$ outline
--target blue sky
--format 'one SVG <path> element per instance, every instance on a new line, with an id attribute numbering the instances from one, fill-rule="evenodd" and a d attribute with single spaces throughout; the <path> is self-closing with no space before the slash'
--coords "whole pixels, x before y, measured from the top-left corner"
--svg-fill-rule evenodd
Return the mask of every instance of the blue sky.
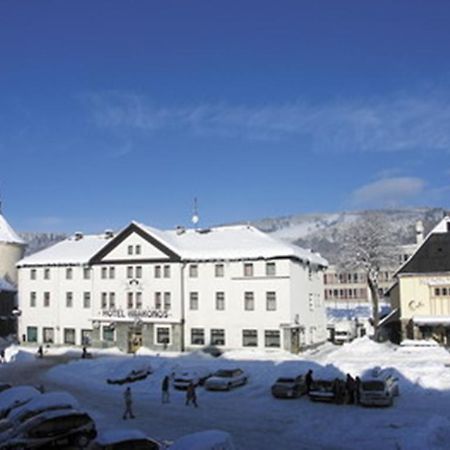
<path id="1" fill-rule="evenodd" d="M 450 1 L 379 0 L 375 2 L 349 1 L 151 1 L 79 0 L 22 2 L 0 1 L 0 184 L 5 214 L 18 231 L 100 231 L 108 227 L 119 228 L 134 219 L 159 227 L 188 226 L 194 197 L 198 197 L 202 225 L 300 213 L 405 206 L 450 206 Z"/>

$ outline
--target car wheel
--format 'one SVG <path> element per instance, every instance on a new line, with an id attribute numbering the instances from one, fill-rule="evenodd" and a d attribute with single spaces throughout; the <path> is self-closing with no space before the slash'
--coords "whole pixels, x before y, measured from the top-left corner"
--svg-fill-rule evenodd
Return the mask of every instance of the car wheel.
<path id="1" fill-rule="evenodd" d="M 227 390 L 231 390 L 232 385 L 230 384 L 232 383 L 228 383 L 227 386 Z"/>

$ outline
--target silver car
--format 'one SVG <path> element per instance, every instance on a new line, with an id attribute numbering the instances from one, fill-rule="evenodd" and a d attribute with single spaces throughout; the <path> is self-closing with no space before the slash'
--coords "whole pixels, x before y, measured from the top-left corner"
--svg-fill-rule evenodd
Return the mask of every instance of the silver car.
<path id="1" fill-rule="evenodd" d="M 234 368 L 232 369 L 221 369 L 214 373 L 211 377 L 207 379 L 204 385 L 206 389 L 211 390 L 229 390 L 233 388 L 239 386 L 244 385 L 248 382 L 248 377 L 241 368 Z"/>

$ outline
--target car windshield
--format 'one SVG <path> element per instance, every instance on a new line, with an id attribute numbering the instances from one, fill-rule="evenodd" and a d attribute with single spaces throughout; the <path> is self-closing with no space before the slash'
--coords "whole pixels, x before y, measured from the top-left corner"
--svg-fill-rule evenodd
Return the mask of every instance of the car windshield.
<path id="1" fill-rule="evenodd" d="M 80 415 L 71 415 L 53 418 L 45 420 L 30 431 L 29 435 L 33 437 L 48 437 L 58 435 L 80 427 L 89 423 L 92 420 L 85 413 Z"/>
<path id="2" fill-rule="evenodd" d="M 279 378 L 277 381 L 277 383 L 294 383 L 295 381 L 295 379 L 293 378 Z"/>
<path id="3" fill-rule="evenodd" d="M 229 377 L 233 377 L 234 375 L 234 371 L 230 370 L 218 370 L 215 374 L 216 377 L 224 377 L 228 378 Z"/>
<path id="4" fill-rule="evenodd" d="M 384 382 L 375 380 L 371 381 L 368 381 L 362 382 L 362 389 L 366 391 L 383 391 L 385 387 L 385 386 Z"/>
<path id="5" fill-rule="evenodd" d="M 156 443 L 148 440 L 133 440 L 114 444 L 109 447 L 111 450 L 159 450 L 160 446 Z"/>

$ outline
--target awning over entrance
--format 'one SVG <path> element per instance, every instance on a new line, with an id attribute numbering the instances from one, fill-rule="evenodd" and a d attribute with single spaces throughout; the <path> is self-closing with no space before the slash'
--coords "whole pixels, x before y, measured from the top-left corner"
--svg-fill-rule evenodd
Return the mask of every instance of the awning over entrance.
<path id="1" fill-rule="evenodd" d="M 449 326 L 450 328 L 450 316 L 415 316 L 411 319 L 415 325 L 422 326 Z"/>

